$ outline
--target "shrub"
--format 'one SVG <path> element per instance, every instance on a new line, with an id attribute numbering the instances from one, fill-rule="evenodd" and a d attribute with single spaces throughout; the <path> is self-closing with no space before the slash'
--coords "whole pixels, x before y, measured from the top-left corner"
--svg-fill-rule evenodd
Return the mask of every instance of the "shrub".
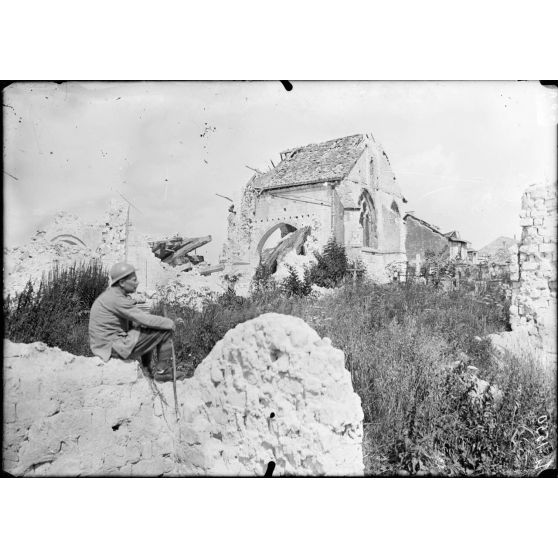
<path id="1" fill-rule="evenodd" d="M 53 267 L 47 275 L 43 277 L 36 290 L 30 281 L 21 293 L 12 298 L 8 297 L 4 300 L 5 334 L 10 341 L 26 343 L 40 341 L 77 355 L 89 355 L 88 324 L 90 308 L 96 298 L 107 288 L 109 279 L 100 262 L 93 260 L 88 263 L 84 263 L 67 268 Z"/>
<path id="2" fill-rule="evenodd" d="M 317 262 L 310 267 L 309 276 L 309 280 L 311 283 L 321 287 L 331 288 L 338 287 L 342 282 L 347 273 L 348 265 L 348 261 L 344 246 L 340 245 L 332 237 L 328 242 L 321 253 L 314 252 Z"/>
<path id="3" fill-rule="evenodd" d="M 276 286 L 275 280 L 269 268 L 260 262 L 256 269 L 250 285 L 250 289 L 251 293 L 257 295 L 266 292 L 274 290 Z"/>
<path id="4" fill-rule="evenodd" d="M 288 265 L 286 266 L 289 271 L 287 277 L 285 277 L 281 283 L 281 288 L 285 295 L 289 297 L 296 296 L 300 297 L 309 295 L 312 291 L 312 287 L 310 279 L 310 274 L 308 270 L 305 270 L 303 279 L 301 280 L 296 270 L 292 266 Z"/>
<path id="5" fill-rule="evenodd" d="M 244 298 L 236 294 L 235 286 L 240 278 L 240 274 L 231 274 L 233 275 L 226 274 L 223 278 L 226 284 L 226 289 L 224 293 L 217 298 L 217 303 L 226 306 L 236 306 L 241 305 L 245 302 Z"/>

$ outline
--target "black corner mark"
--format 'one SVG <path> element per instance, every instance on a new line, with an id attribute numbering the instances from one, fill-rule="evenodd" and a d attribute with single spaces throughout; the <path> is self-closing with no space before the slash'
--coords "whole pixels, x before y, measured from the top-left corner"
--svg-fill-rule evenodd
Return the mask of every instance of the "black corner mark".
<path id="1" fill-rule="evenodd" d="M 271 477 L 275 468 L 275 463 L 274 461 L 270 461 L 267 466 L 266 473 L 265 471 L 264 477 Z"/>
<path id="2" fill-rule="evenodd" d="M 281 84 L 285 87 L 286 91 L 291 91 L 293 88 L 292 84 L 287 80 L 280 80 Z"/>
<path id="3" fill-rule="evenodd" d="M 558 470 L 554 468 L 550 469 L 547 469 L 538 474 L 538 477 L 543 478 L 557 478 L 558 476 Z"/>

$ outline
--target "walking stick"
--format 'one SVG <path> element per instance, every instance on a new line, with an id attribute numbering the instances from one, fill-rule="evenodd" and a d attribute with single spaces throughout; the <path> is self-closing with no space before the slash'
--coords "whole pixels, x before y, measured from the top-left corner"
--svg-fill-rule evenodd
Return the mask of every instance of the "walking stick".
<path id="1" fill-rule="evenodd" d="M 176 384 L 176 371 L 175 354 L 174 343 L 172 339 L 171 340 L 172 361 L 173 365 L 173 390 L 175 406 L 175 413 L 178 420 L 180 417 L 178 407 L 177 393 Z"/>
<path id="2" fill-rule="evenodd" d="M 175 407 L 175 414 L 177 419 L 181 418 L 180 417 L 178 407 L 177 393 L 176 386 L 176 364 L 175 353 L 174 342 L 171 337 L 171 352 L 172 356 L 173 374 L 173 391 Z M 167 316 L 166 306 L 163 306 L 163 311 L 164 317 L 168 317 Z"/>

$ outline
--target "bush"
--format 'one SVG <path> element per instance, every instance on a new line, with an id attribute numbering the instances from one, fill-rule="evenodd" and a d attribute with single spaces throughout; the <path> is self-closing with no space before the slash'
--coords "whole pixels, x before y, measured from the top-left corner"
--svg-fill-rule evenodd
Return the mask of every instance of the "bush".
<path id="1" fill-rule="evenodd" d="M 109 278 L 99 261 L 94 260 L 67 268 L 55 267 L 42 279 L 36 291 L 30 281 L 23 291 L 14 297 L 7 297 L 4 301 L 5 336 L 13 342 L 28 343 L 40 341 L 77 355 L 90 355 L 88 332 L 89 310 L 95 299 L 107 288 Z"/>
<path id="2" fill-rule="evenodd" d="M 287 265 L 289 272 L 287 276 L 281 283 L 281 288 L 285 295 L 289 297 L 296 296 L 300 297 L 309 295 L 312 291 L 312 285 L 310 279 L 310 274 L 308 270 L 305 270 L 304 277 L 301 281 L 296 270 L 291 265 Z"/>
<path id="3" fill-rule="evenodd" d="M 217 298 L 217 303 L 226 306 L 236 306 L 241 305 L 245 302 L 244 298 L 236 294 L 236 284 L 240 278 L 240 274 L 234 274 L 230 275 L 226 274 L 223 278 L 226 284 L 226 289 L 224 293 Z"/>
<path id="4" fill-rule="evenodd" d="M 258 295 L 269 291 L 273 291 L 277 286 L 274 278 L 269 268 L 260 262 L 256 269 L 250 285 L 250 290 L 252 294 Z"/>
<path id="5" fill-rule="evenodd" d="M 339 286 L 347 274 L 348 266 L 348 261 L 344 246 L 340 245 L 332 237 L 328 242 L 324 248 L 322 253 L 314 252 L 317 262 L 311 266 L 309 273 L 309 280 L 311 283 L 321 287 L 332 288 Z"/>

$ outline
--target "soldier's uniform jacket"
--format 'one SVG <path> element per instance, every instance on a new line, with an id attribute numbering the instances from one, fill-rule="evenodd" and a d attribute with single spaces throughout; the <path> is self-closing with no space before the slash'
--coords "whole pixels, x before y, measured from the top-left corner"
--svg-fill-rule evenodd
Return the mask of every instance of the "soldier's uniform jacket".
<path id="1" fill-rule="evenodd" d="M 142 311 L 135 306 L 135 302 L 118 287 L 114 286 L 109 288 L 96 299 L 90 311 L 89 328 L 90 347 L 94 355 L 98 356 L 105 361 L 109 360 L 113 350 L 122 358 L 127 358 L 132 352 L 139 338 L 140 330 L 131 325 L 136 324 L 141 327 L 164 330 L 169 330 L 173 328 L 173 321 L 168 318 L 152 315 Z"/>

